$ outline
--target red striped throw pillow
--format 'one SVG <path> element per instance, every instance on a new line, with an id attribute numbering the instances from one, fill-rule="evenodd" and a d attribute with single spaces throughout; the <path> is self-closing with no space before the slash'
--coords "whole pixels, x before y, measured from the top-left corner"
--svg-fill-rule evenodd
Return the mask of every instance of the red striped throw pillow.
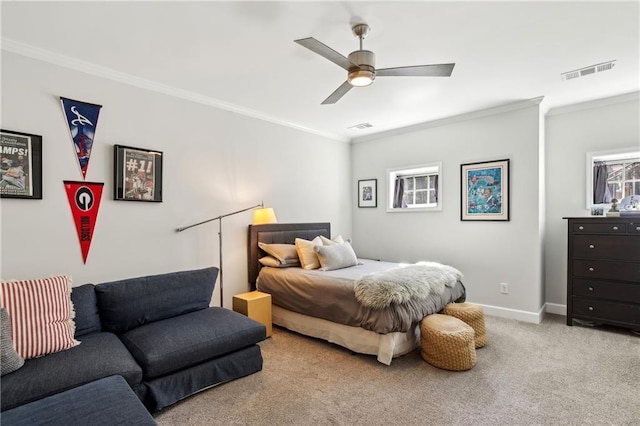
<path id="1" fill-rule="evenodd" d="M 6 308 L 10 318 L 12 339 L 19 355 L 26 359 L 32 358 L 68 349 L 80 343 L 74 339 L 75 325 L 73 319 L 75 315 L 70 297 L 71 289 L 71 278 L 65 275 L 41 279 L 0 282 L 0 306 Z"/>

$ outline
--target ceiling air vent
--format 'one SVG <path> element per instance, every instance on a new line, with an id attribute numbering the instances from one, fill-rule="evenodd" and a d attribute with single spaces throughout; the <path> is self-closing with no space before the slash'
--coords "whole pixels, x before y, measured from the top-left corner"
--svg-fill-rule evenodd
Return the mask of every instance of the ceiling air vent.
<path id="1" fill-rule="evenodd" d="M 373 127 L 374 126 L 370 123 L 362 123 L 348 127 L 348 129 L 359 129 L 359 130 Z"/>
<path id="2" fill-rule="evenodd" d="M 576 70 L 569 71 L 561 74 L 562 81 L 564 81 L 597 73 L 609 70 L 613 68 L 615 64 L 615 60 L 607 62 L 593 65 Z"/>

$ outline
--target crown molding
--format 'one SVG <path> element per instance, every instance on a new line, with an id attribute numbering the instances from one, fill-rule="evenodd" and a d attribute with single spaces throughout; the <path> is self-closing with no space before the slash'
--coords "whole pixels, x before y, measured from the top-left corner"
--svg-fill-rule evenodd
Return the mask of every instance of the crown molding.
<path id="1" fill-rule="evenodd" d="M 106 67 L 53 52 L 31 45 L 2 37 L 1 42 L 2 50 L 84 73 L 128 85 L 196 103 L 232 112 L 260 120 L 294 129 L 326 138 L 341 142 L 349 142 L 349 139 L 332 133 L 323 132 L 247 108 L 190 91 L 181 89 L 125 73 Z"/>
<path id="2" fill-rule="evenodd" d="M 419 123 L 412 125 L 389 130 L 369 135 L 351 139 L 352 143 L 366 142 L 386 137 L 394 136 L 426 129 L 450 124 L 484 117 L 535 106 L 539 106 L 544 99 L 544 95 L 535 98 L 519 101 L 498 106 L 470 112 L 426 122 Z"/>
<path id="3" fill-rule="evenodd" d="M 631 102 L 640 102 L 640 92 L 632 92 L 629 93 L 592 100 L 564 106 L 560 106 L 552 108 L 548 111 L 547 116 L 552 116 L 580 111 L 593 108 L 597 108 L 620 103 Z"/>

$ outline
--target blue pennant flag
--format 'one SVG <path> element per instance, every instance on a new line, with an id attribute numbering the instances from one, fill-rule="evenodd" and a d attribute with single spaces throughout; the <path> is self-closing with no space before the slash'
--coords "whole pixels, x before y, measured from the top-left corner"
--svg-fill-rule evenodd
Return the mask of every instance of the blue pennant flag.
<path id="1" fill-rule="evenodd" d="M 60 97 L 65 115 L 70 131 L 78 161 L 83 178 L 86 179 L 86 174 L 93 144 L 100 110 L 102 106 L 69 99 Z"/>

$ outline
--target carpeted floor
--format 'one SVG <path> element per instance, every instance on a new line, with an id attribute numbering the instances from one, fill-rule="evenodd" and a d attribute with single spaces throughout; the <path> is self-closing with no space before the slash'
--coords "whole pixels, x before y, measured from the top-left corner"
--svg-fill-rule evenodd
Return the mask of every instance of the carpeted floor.
<path id="1" fill-rule="evenodd" d="M 548 315 L 540 325 L 487 316 L 486 320 L 489 342 L 484 348 L 478 349 L 476 366 L 467 372 L 451 372 L 437 369 L 424 362 L 417 351 L 394 360 L 390 367 L 378 363 L 373 356 L 353 355 L 348 350 L 275 327 L 273 337 L 261 343 L 265 366 L 261 372 L 202 392 L 156 414 L 155 419 L 161 425 L 500 425 L 640 425 L 640 337 L 626 330 L 611 328 L 567 327 L 562 316 Z"/>

